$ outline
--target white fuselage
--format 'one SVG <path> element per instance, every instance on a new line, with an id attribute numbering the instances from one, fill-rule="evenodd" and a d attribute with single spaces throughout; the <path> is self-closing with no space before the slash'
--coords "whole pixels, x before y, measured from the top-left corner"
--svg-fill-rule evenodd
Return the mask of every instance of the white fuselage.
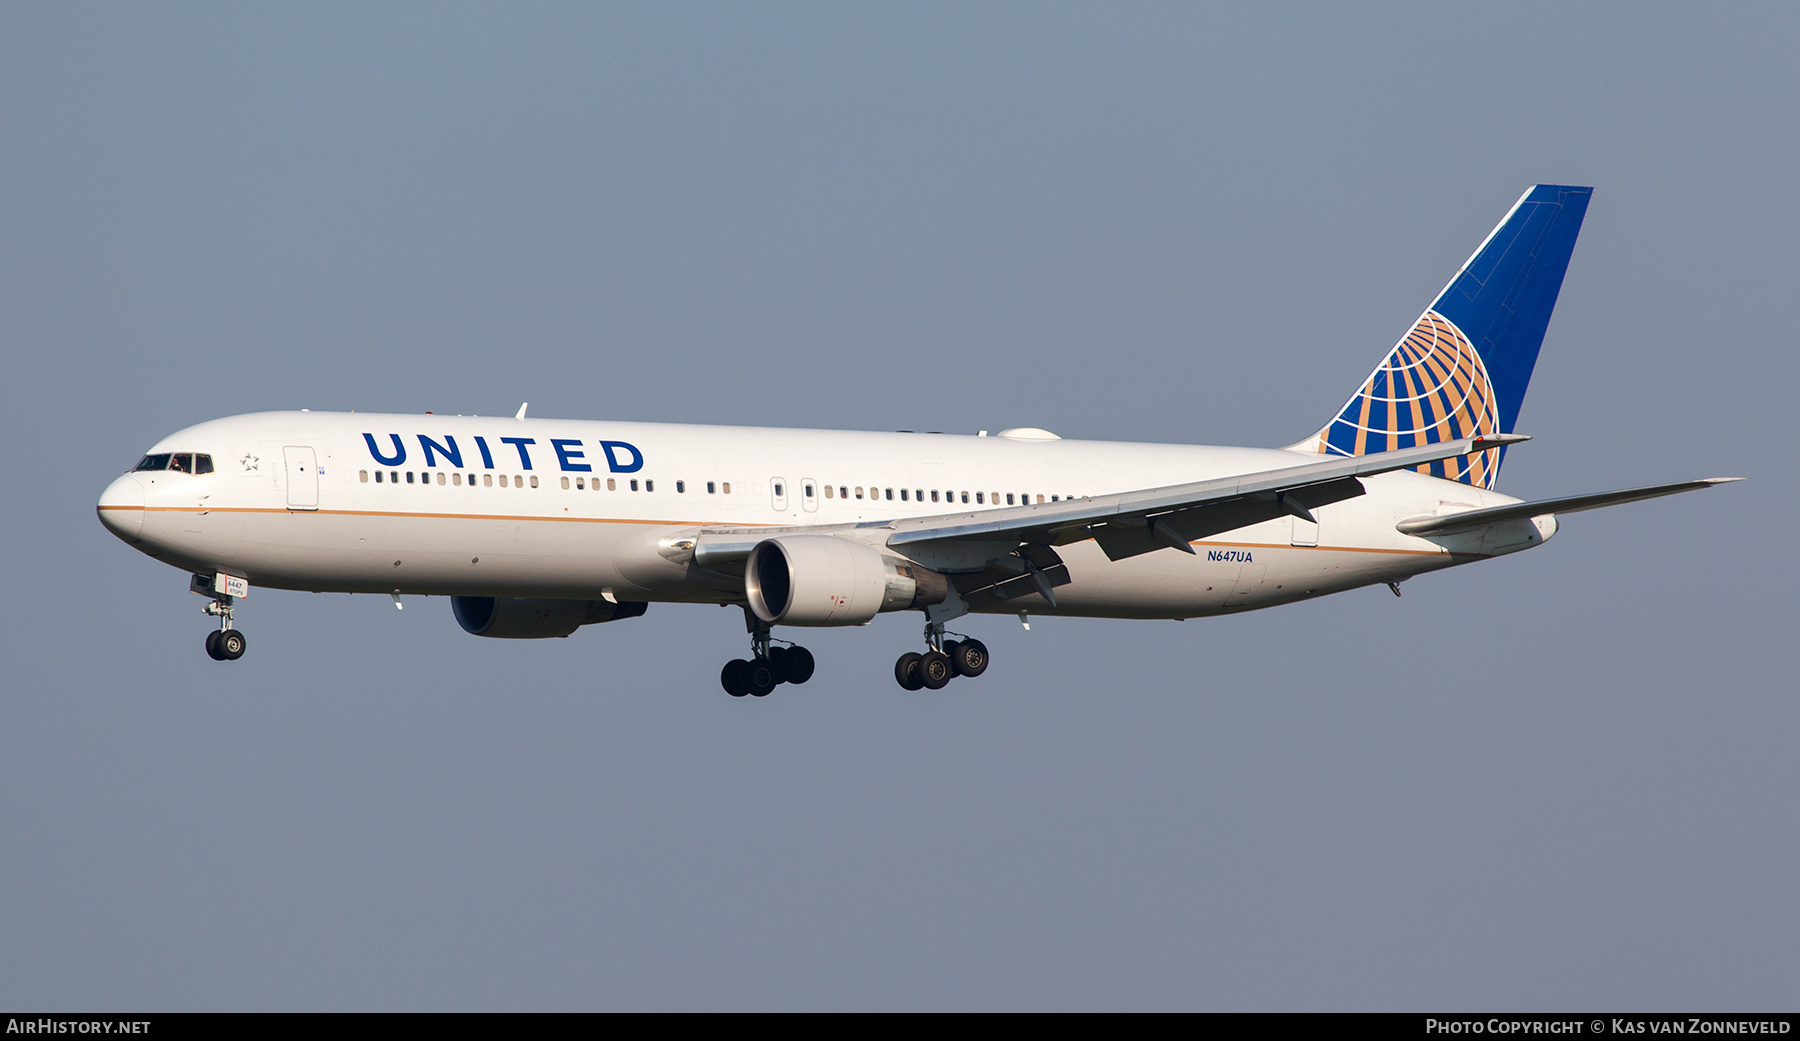
<path id="1" fill-rule="evenodd" d="M 128 473 L 109 487 L 98 506 L 105 525 L 145 553 L 190 572 L 240 575 L 254 585 L 298 590 L 726 603 L 744 603 L 743 583 L 660 551 L 704 527 L 839 525 L 981 511 L 1029 498 L 1034 502 L 1151 488 L 1299 465 L 1319 457 L 1287 450 L 918 434 L 396 414 L 278 412 L 204 422 L 162 439 L 150 453 L 206 453 L 215 463 L 210 475 L 161 470 Z M 1531 547 L 1554 533 L 1553 518 L 1535 518 L 1451 537 L 1417 538 L 1396 531 L 1397 521 L 1516 502 L 1508 496 L 1407 471 L 1363 478 L 1368 494 L 1316 509 L 1317 525 L 1289 516 L 1194 542 L 1194 556 L 1166 549 L 1112 562 L 1091 540 L 1058 547 L 1072 577 L 1053 606 L 1034 593 L 995 610 L 1115 617 L 1181 618 L 1270 606 Z"/>

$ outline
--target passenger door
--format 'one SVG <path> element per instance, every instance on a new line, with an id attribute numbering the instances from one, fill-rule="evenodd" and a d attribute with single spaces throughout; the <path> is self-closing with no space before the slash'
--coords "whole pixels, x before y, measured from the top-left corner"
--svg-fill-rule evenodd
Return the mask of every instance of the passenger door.
<path id="1" fill-rule="evenodd" d="M 309 446 L 285 446 L 283 450 L 286 477 L 287 505 L 290 510 L 317 510 L 319 501 L 319 484 L 315 450 Z"/>

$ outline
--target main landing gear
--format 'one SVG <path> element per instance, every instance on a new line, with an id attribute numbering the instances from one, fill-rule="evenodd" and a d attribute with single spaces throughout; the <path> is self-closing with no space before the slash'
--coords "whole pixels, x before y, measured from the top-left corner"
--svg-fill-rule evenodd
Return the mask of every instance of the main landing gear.
<path id="1" fill-rule="evenodd" d="M 220 618 L 220 629 L 208 634 L 204 642 L 207 655 L 216 661 L 234 661 L 242 657 L 246 648 L 246 639 L 242 632 L 233 628 L 234 597 L 212 589 L 212 580 L 196 574 L 190 586 L 190 590 L 209 596 L 209 601 L 202 607 L 203 613 Z"/>
<path id="2" fill-rule="evenodd" d="M 747 627 L 751 633 L 753 655 L 751 660 L 735 659 L 725 664 L 721 671 L 721 684 L 727 693 L 735 697 L 751 696 L 765 697 L 780 683 L 804 684 L 814 675 L 815 663 L 812 654 L 805 648 L 796 644 L 773 647 L 769 624 L 761 622 L 746 608 Z"/>
<path id="3" fill-rule="evenodd" d="M 942 689 L 956 676 L 974 678 L 985 672 L 990 660 L 987 648 L 980 641 L 966 637 L 960 640 L 945 640 L 945 626 L 940 622 L 929 622 L 925 628 L 925 639 L 928 649 L 924 654 L 909 652 L 901 655 L 895 664 L 895 679 L 905 690 Z"/>

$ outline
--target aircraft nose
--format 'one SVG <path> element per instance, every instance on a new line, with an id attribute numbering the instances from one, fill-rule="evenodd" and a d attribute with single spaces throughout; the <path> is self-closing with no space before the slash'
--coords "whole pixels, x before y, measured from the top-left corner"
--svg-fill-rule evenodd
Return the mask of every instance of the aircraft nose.
<path id="1" fill-rule="evenodd" d="M 97 507 L 98 516 L 105 527 L 127 542 L 135 542 L 142 528 L 144 519 L 145 491 L 143 484 L 134 473 L 127 473 L 110 484 L 100 497 Z"/>

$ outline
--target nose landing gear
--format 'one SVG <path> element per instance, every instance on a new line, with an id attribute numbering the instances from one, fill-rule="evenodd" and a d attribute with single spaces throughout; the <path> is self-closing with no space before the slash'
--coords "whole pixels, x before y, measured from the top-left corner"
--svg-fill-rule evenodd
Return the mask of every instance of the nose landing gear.
<path id="1" fill-rule="evenodd" d="M 233 629 L 223 629 L 209 633 L 205 642 L 206 651 L 213 660 L 226 661 L 236 660 L 242 656 L 246 648 L 246 642 L 243 632 Z"/>
<path id="2" fill-rule="evenodd" d="M 190 586 L 191 590 L 209 596 L 209 601 L 202 608 L 203 613 L 220 618 L 220 628 L 206 636 L 205 647 L 208 656 L 217 661 L 233 661 L 242 657 L 246 648 L 246 640 L 242 632 L 233 628 L 234 597 L 218 591 L 212 588 L 212 580 L 197 575 Z"/>

